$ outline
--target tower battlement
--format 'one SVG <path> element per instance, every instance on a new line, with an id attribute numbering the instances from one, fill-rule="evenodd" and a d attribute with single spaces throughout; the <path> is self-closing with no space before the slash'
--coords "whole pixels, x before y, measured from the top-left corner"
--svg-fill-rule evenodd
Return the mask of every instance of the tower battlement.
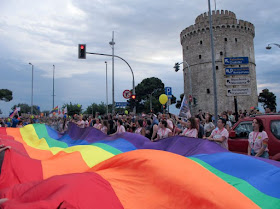
<path id="1" fill-rule="evenodd" d="M 236 18 L 236 17 L 235 13 L 232 12 L 227 10 L 223 11 L 225 10 L 218 10 L 215 12 L 216 11 L 212 11 L 212 16 L 213 20 L 216 19 L 231 19 L 235 20 Z M 198 16 L 195 21 L 195 24 L 198 24 L 203 23 L 209 21 L 209 17 L 208 12 L 205 12 L 205 13 Z"/>
<path id="2" fill-rule="evenodd" d="M 247 21 L 241 20 L 237 20 L 236 17 L 235 13 L 232 12 L 227 10 L 217 10 L 216 12 L 212 10 L 212 21 L 213 29 L 216 30 L 220 30 L 224 29 L 231 30 L 238 30 L 241 32 L 248 33 L 252 35 L 254 38 L 255 34 L 255 28 L 253 24 Z M 209 32 L 209 12 L 205 12 L 197 17 L 195 21 L 195 24 L 188 27 L 182 31 L 180 36 L 181 38 L 181 44 L 184 39 L 189 37 L 198 33 Z"/>

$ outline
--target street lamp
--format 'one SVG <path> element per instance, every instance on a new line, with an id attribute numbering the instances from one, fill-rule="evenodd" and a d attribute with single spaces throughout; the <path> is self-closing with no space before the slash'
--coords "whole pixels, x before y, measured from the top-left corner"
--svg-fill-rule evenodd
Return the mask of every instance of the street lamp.
<path id="1" fill-rule="evenodd" d="M 132 74 L 132 85 L 133 93 L 131 94 L 135 95 L 136 94 L 135 89 L 135 82 L 134 73 L 131 67 L 127 61 L 121 57 L 116 55 L 113 56 L 116 57 L 120 59 L 125 62 L 128 66 Z M 100 53 L 86 52 L 87 54 L 100 55 L 105 56 L 109 56 L 111 57 L 112 55 Z M 134 113 L 136 113 L 136 105 L 133 110 Z M 114 103 L 114 98 L 113 101 Z M 114 104 L 113 107 L 114 109 Z"/>
<path id="2" fill-rule="evenodd" d="M 108 116 L 108 89 L 107 76 L 107 61 L 105 61 L 106 67 L 106 113 Z"/>
<path id="3" fill-rule="evenodd" d="M 189 78 L 189 95 L 188 99 L 190 106 L 190 112 L 192 111 L 191 106 L 190 95 L 192 98 L 192 87 L 191 72 L 190 67 L 187 61 L 184 61 L 180 63 L 175 63 L 174 69 L 175 67 L 175 72 L 178 72 L 179 68 L 179 64 L 180 65 L 183 63 L 187 65 Z M 183 71 L 183 73 L 185 69 L 184 67 Z"/>
<path id="4" fill-rule="evenodd" d="M 114 44 L 115 46 L 114 37 L 114 30 L 112 33 L 112 41 L 108 43 L 111 45 L 112 51 L 112 114 L 116 113 L 115 112 L 115 105 L 114 90 Z"/>
<path id="5" fill-rule="evenodd" d="M 32 63 L 30 63 L 28 64 L 32 66 L 32 82 L 31 95 L 31 116 L 33 113 L 33 73 L 34 67 Z"/>
<path id="6" fill-rule="evenodd" d="M 268 50 L 269 50 L 273 47 L 269 46 L 271 45 L 274 45 L 280 48 L 280 44 L 272 43 L 270 44 L 269 43 L 267 47 L 265 48 Z"/>

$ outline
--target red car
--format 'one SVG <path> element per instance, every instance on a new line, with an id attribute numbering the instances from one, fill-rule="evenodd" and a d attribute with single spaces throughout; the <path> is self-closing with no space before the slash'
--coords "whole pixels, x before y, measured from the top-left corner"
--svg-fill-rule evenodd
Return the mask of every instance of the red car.
<path id="1" fill-rule="evenodd" d="M 280 160 L 280 114 L 266 114 L 262 115 L 258 115 L 247 117 L 238 121 L 233 127 L 229 134 L 229 141 L 228 139 L 229 150 L 235 152 L 245 154 L 249 153 L 248 152 L 248 139 L 249 133 L 253 131 L 252 122 L 254 118 L 258 118 L 262 120 L 264 126 L 264 130 L 267 132 L 269 140 L 268 141 L 268 146 L 270 158 L 274 160 Z"/>

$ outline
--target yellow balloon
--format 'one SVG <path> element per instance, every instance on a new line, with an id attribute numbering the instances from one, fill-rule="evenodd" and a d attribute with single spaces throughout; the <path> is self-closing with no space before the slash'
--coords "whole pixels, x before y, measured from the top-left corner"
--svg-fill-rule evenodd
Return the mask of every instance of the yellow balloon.
<path id="1" fill-rule="evenodd" d="M 168 101 L 168 98 L 166 94 L 161 94 L 159 98 L 159 102 L 163 105 L 167 103 L 166 102 Z"/>

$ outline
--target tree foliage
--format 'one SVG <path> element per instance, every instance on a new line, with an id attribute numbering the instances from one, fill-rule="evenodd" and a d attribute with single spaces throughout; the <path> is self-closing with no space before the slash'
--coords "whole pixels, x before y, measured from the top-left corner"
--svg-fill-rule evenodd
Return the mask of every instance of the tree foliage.
<path id="1" fill-rule="evenodd" d="M 26 114 L 31 113 L 31 106 L 27 105 L 29 104 L 22 103 L 18 103 L 20 104 L 15 105 L 10 109 L 13 111 L 14 111 L 16 107 L 20 107 L 20 113 L 24 113 Z M 40 114 L 40 110 L 37 105 L 33 105 L 33 114 L 38 115 Z"/>
<path id="2" fill-rule="evenodd" d="M 13 95 L 12 91 L 11 91 L 7 89 L 0 89 L 0 100 L 3 101 L 8 102 L 12 100 L 13 99 Z"/>
<path id="3" fill-rule="evenodd" d="M 95 115 L 97 112 L 102 115 L 105 114 L 106 114 L 106 104 L 103 102 L 101 102 L 101 104 L 92 103 L 92 104 L 88 106 L 84 113 L 87 114 L 91 114 Z M 110 113 L 112 110 L 112 105 L 110 105 L 112 104 L 108 105 L 108 112 Z"/>
<path id="4" fill-rule="evenodd" d="M 164 88 L 164 84 L 160 79 L 155 77 L 150 77 L 152 78 L 147 78 L 142 80 L 135 88 L 136 97 L 135 104 L 133 99 L 129 99 L 128 101 L 128 105 L 132 111 L 134 105 L 136 105 L 137 111 L 138 112 L 150 112 L 150 96 L 151 98 L 153 112 L 158 112 L 162 111 L 162 106 L 159 101 L 159 97 L 160 95 L 165 93 Z M 177 98 L 172 95 L 171 104 L 172 104 L 176 103 L 176 99 Z"/>
<path id="5" fill-rule="evenodd" d="M 259 95 L 258 99 L 259 103 L 262 103 L 264 108 L 269 108 L 273 111 L 276 110 L 276 105 L 277 107 L 276 100 L 276 96 L 266 88 L 267 89 L 263 89 L 261 93 Z"/>
<path id="6" fill-rule="evenodd" d="M 70 101 L 70 104 L 65 104 L 62 106 L 63 110 L 66 106 L 67 108 L 67 114 L 71 116 L 75 115 L 76 114 L 81 114 L 82 112 L 82 105 L 78 104 L 72 104 Z"/>

